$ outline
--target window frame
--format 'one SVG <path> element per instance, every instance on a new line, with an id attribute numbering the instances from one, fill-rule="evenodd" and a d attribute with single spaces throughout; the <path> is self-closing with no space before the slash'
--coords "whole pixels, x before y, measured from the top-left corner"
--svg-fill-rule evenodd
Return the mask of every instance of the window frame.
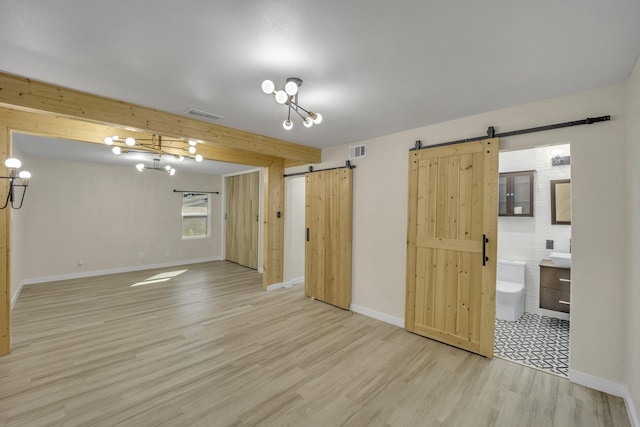
<path id="1" fill-rule="evenodd" d="M 180 231 L 182 240 L 194 240 L 210 238 L 211 236 L 211 218 L 212 214 L 211 203 L 211 194 L 207 193 L 190 192 L 186 192 L 182 194 L 180 209 L 181 227 Z M 184 214 L 185 200 L 187 197 L 193 195 L 200 195 L 207 196 L 207 211 L 206 215 L 198 214 Z M 184 222 L 185 218 L 191 218 L 190 217 L 203 218 L 202 217 L 206 218 L 206 235 L 198 235 L 190 236 L 184 234 Z"/>

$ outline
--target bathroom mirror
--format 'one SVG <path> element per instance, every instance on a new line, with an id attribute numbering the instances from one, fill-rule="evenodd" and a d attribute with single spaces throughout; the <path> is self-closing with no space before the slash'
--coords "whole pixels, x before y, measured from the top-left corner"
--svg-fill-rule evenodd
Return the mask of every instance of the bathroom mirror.
<path id="1" fill-rule="evenodd" d="M 565 179 L 563 180 L 554 180 L 550 181 L 551 189 L 551 224 L 566 225 L 571 225 L 571 192 L 570 179 Z"/>

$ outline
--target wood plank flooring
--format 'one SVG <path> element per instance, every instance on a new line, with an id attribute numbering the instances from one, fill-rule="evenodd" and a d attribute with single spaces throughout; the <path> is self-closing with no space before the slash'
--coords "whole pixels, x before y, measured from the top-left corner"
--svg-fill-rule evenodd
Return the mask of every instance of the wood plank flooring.
<path id="1" fill-rule="evenodd" d="M 629 426 L 623 400 L 573 384 L 567 380 L 500 359 L 490 360 L 414 335 L 396 327 L 304 297 L 302 286 L 264 293 L 260 273 L 223 261 L 172 268 L 187 271 L 167 281 L 130 286 L 167 270 L 155 270 L 28 286 L 24 288 L 13 312 L 13 345 L 11 354 L 0 358 L 0 426 L 427 426 Z"/>

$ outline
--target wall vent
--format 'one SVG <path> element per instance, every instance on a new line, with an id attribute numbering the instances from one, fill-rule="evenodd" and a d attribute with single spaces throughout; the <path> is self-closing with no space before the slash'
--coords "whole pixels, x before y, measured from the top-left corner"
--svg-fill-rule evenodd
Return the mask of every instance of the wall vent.
<path id="1" fill-rule="evenodd" d="M 190 115 L 200 119 L 202 120 L 215 121 L 224 118 L 224 117 L 219 115 L 201 110 L 191 107 L 184 111 L 184 114 Z"/>
<path id="2" fill-rule="evenodd" d="M 350 147 L 349 151 L 351 151 L 349 155 L 350 159 L 362 158 L 366 156 L 366 147 L 363 143 L 362 145 L 354 146 Z"/>

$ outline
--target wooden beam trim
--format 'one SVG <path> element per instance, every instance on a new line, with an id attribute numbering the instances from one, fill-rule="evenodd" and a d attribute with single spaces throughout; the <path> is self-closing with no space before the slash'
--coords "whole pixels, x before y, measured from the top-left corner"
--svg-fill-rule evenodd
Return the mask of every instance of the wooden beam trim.
<path id="1" fill-rule="evenodd" d="M 103 144 L 104 137 L 117 134 L 123 138 L 129 136 L 136 138 L 150 138 L 151 134 L 125 130 L 121 128 L 57 116 L 53 116 L 5 108 L 0 108 L 0 120 L 13 131 L 99 144 Z M 245 165 L 264 167 L 272 163 L 277 158 L 256 153 L 206 144 L 199 144 L 198 151 L 205 159 Z M 165 144 L 171 146 L 171 141 Z"/>
<path id="2" fill-rule="evenodd" d="M 321 154 L 319 149 L 206 122 L 200 121 L 170 113 L 44 83 L 0 72 L 0 104 L 39 111 L 48 114 L 54 114 L 76 119 L 117 126 L 132 127 L 139 130 L 175 137 L 183 137 L 201 140 L 229 148 L 238 149 L 280 158 L 308 163 L 320 163 Z"/>

